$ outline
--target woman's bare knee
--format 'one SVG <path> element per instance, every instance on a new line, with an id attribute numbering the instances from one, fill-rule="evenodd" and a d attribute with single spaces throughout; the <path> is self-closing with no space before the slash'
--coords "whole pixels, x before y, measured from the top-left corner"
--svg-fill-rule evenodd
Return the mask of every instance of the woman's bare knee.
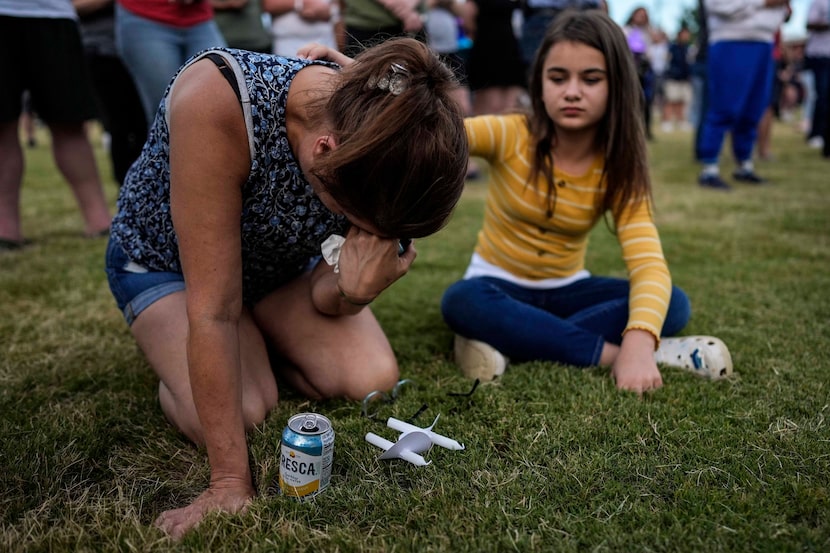
<path id="1" fill-rule="evenodd" d="M 246 430 L 250 430 L 264 421 L 269 412 L 278 404 L 278 393 L 276 385 L 274 384 L 245 390 L 242 404 L 244 421 Z"/>
<path id="2" fill-rule="evenodd" d="M 177 400 L 174 395 L 163 382 L 159 382 L 159 399 L 162 410 L 169 422 L 193 442 L 198 445 L 203 445 L 204 439 L 201 424 L 192 401 L 185 401 Z"/>
<path id="3" fill-rule="evenodd" d="M 353 400 L 361 400 L 374 390 L 389 391 L 395 386 L 399 379 L 399 368 L 395 358 L 392 356 L 388 358 L 374 360 L 371 367 L 356 367 L 348 373 L 342 384 L 343 388 L 337 396 Z"/>

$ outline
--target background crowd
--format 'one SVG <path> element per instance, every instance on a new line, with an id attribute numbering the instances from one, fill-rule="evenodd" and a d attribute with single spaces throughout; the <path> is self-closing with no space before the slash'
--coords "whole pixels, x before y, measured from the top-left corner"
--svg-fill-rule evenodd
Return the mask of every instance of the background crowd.
<path id="1" fill-rule="evenodd" d="M 9 55 L 4 57 L 0 135 L 0 247 L 13 250 L 26 244 L 20 229 L 19 207 L 24 158 L 19 139 L 35 147 L 34 121 L 47 125 L 51 134 L 56 164 L 75 194 L 85 220 L 85 233 L 92 237 L 106 231 L 110 217 L 84 123 L 94 119 L 102 124 L 116 183 L 122 183 L 127 170 L 138 155 L 161 98 L 173 74 L 189 57 L 210 46 L 225 46 L 292 57 L 303 44 L 316 41 L 351 55 L 389 37 L 407 35 L 425 41 L 449 63 L 465 86 L 455 95 L 467 115 L 503 113 L 527 105 L 527 67 L 546 27 L 564 8 L 603 9 L 610 7 L 603 0 L 261 0 L 0 0 L 0 41 Z M 774 119 L 794 123 L 804 132 L 806 146 L 830 156 L 827 136 L 830 74 L 830 2 L 811 0 L 803 39 L 782 41 L 781 28 L 791 13 L 788 0 L 767 0 L 761 5 L 731 0 L 701 0 L 672 36 L 652 23 L 646 6 L 635 7 L 622 25 L 640 74 L 647 138 L 654 139 L 655 119 L 661 132 L 688 132 L 701 167 L 700 186 L 728 191 L 731 187 L 719 175 L 720 150 L 726 134 L 732 134 L 736 180 L 758 185 L 766 181 L 754 171 L 753 159 L 772 160 L 771 133 Z M 747 79 L 746 52 L 733 50 L 735 43 L 753 42 L 754 76 Z M 724 66 L 724 50 L 740 57 L 738 62 Z M 63 75 L 60 88 L 46 82 L 49 75 Z M 43 67 L 39 75 L 30 76 L 25 67 Z M 712 87 L 729 92 L 708 97 Z M 479 172 L 472 161 L 469 173 L 473 179 Z M 737 85 L 743 86 L 742 99 L 734 96 Z M 714 58 L 706 54 L 713 48 L 721 52 Z M 735 78 L 724 84 L 723 74 Z"/>
<path id="2" fill-rule="evenodd" d="M 119 184 L 144 143 L 147 130 L 171 77 L 189 57 L 210 46 L 228 46 L 257 52 L 293 56 L 301 45 L 318 41 L 350 55 L 392 36 L 410 35 L 426 42 L 449 62 L 464 85 L 456 97 L 467 115 L 502 113 L 527 105 L 527 68 L 546 26 L 565 8 L 609 10 L 603 0 L 265 0 L 0 0 L 0 26 L 5 55 L 0 135 L 0 247 L 13 250 L 26 244 L 20 229 L 19 207 L 24 158 L 19 139 L 35 147 L 35 120 L 50 128 L 56 164 L 75 194 L 85 220 L 85 233 L 93 237 L 107 230 L 109 214 L 84 123 L 94 119 L 102 123 L 115 181 Z M 730 134 L 737 143 L 735 179 L 756 185 L 766 181 L 754 171 L 753 159 L 772 160 L 771 132 L 774 119 L 794 123 L 803 131 L 806 145 L 830 157 L 827 135 L 830 76 L 830 2 L 811 0 L 803 39 L 782 41 L 781 26 L 791 14 L 788 0 L 767 0 L 760 9 L 734 0 L 701 0 L 672 37 L 652 22 L 646 6 L 635 7 L 622 25 L 640 74 L 644 103 L 643 113 L 648 139 L 654 139 L 655 118 L 662 132 L 689 132 L 702 168 L 698 184 L 714 189 L 731 189 L 717 171 L 724 134 Z M 709 48 L 732 51 L 728 45 L 747 40 L 755 43 L 756 81 L 746 79 L 746 64 L 723 67 L 724 55 L 708 57 Z M 731 94 L 716 94 L 714 107 L 707 100 L 707 87 L 722 87 L 731 92 L 736 83 L 746 83 L 743 100 Z M 740 76 L 726 85 L 718 75 L 707 79 L 713 62 L 721 74 Z M 48 74 L 66 75 L 61 88 L 45 81 Z M 26 66 L 44 67 L 39 76 L 28 76 Z M 477 176 L 477 167 L 471 162 L 469 176 Z M 761 84 L 769 70 L 768 85 Z M 43 64 L 47 58 L 57 69 Z"/>

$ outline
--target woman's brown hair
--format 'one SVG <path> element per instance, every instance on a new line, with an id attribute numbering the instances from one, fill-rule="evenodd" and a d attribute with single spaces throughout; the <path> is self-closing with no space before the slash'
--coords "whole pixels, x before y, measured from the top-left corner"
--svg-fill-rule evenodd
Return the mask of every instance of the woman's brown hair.
<path id="1" fill-rule="evenodd" d="M 596 137 L 596 147 L 603 155 L 603 175 L 607 189 L 596 206 L 600 214 L 610 210 L 617 219 L 629 203 L 652 200 L 644 128 L 641 116 L 643 96 L 633 59 L 622 29 L 601 10 L 580 11 L 568 10 L 559 14 L 547 32 L 537 51 L 532 67 L 529 86 L 532 110 L 526 119 L 535 145 L 531 171 L 528 182 L 535 183 L 540 174 L 544 175 L 547 183 L 547 196 L 551 213 L 557 197 L 553 179 L 552 147 L 557 139 L 553 123 L 546 111 L 542 98 L 543 66 L 549 51 L 555 44 L 566 41 L 584 44 L 600 51 L 605 58 L 608 83 L 608 99 L 606 111 L 598 126 Z"/>
<path id="2" fill-rule="evenodd" d="M 325 107 L 326 116 L 330 121 L 338 146 L 316 162 L 312 171 L 326 184 L 327 190 L 343 209 L 374 224 L 384 235 L 392 237 L 422 237 L 436 232 L 446 224 L 463 191 L 468 155 L 468 149 L 462 114 L 451 93 L 458 84 L 453 74 L 425 44 L 413 39 L 401 38 L 388 40 L 361 53 L 352 64 L 343 68 L 341 77 Z"/>

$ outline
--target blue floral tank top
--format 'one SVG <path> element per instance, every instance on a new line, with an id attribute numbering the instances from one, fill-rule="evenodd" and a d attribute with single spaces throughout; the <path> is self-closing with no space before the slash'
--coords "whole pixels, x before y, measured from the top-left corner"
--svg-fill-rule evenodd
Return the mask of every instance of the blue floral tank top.
<path id="1" fill-rule="evenodd" d="M 252 162 L 249 176 L 242 189 L 243 199 L 241 222 L 243 277 L 243 296 L 247 304 L 253 304 L 271 291 L 300 274 L 319 253 L 322 242 L 333 233 L 344 235 L 349 225 L 345 217 L 330 212 L 314 193 L 310 184 L 304 177 L 291 149 L 286 131 L 286 106 L 289 86 L 299 70 L 313 63 L 326 63 L 223 48 L 203 52 L 190 60 L 179 72 L 211 51 L 220 54 L 232 69 L 237 81 L 247 129 Z M 128 172 L 118 198 L 116 215 L 112 224 L 112 235 L 132 261 L 151 270 L 181 272 L 177 238 L 172 221 L 170 206 L 170 166 L 167 104 L 175 78 L 164 97 L 141 154 Z"/>

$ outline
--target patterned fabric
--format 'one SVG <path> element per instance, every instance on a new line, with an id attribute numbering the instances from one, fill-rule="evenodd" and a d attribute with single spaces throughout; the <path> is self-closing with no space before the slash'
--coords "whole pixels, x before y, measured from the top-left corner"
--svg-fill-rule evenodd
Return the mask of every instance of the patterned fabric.
<path id="1" fill-rule="evenodd" d="M 590 232 L 603 215 L 595 210 L 597 196 L 604 193 L 601 158 L 585 175 L 577 176 L 567 174 L 554 168 L 554 181 L 557 187 L 556 205 L 552 217 L 546 216 L 545 182 L 540 178 L 535 189 L 525 183 L 531 163 L 530 135 L 523 115 L 469 117 L 465 122 L 471 155 L 485 158 L 491 167 L 483 225 L 475 251 L 484 261 L 525 280 L 566 279 L 585 269 L 585 259 Z M 647 203 L 641 201 L 636 209 L 626 208 L 620 220 L 615 221 L 617 236 L 630 280 L 629 317 L 626 330 L 637 328 L 651 332 L 658 341 L 665 318 L 671 294 L 671 278 L 662 250 L 660 239 Z"/>
<path id="2" fill-rule="evenodd" d="M 314 193 L 295 159 L 288 141 L 285 112 L 289 86 L 299 70 L 315 62 L 230 49 L 214 49 L 210 52 L 224 53 L 239 80 L 252 154 L 251 174 L 242 189 L 243 201 L 241 221 L 242 237 L 243 293 L 246 303 L 252 304 L 274 289 L 300 274 L 312 259 L 320 255 L 320 244 L 332 233 L 345 234 L 349 226 L 347 218 L 331 213 Z M 132 261 L 151 270 L 181 272 L 177 239 L 170 211 L 169 131 L 167 121 L 167 104 L 168 88 L 141 155 L 128 173 L 118 199 L 118 211 L 112 223 L 112 236 L 122 247 Z M 203 57 L 207 51 L 192 58 L 184 67 Z"/>

